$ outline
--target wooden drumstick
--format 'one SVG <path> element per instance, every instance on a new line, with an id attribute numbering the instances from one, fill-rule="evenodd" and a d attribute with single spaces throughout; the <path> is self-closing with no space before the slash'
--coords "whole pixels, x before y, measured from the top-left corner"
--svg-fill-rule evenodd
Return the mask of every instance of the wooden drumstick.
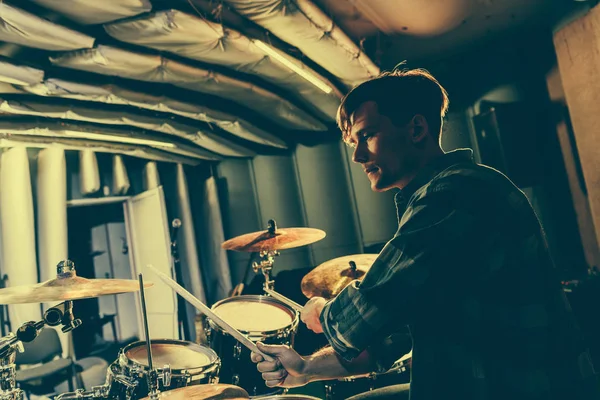
<path id="1" fill-rule="evenodd" d="M 282 302 L 297 311 L 300 312 L 302 311 L 304 307 L 290 299 L 275 291 L 267 288 L 263 288 L 265 292 L 270 295 L 274 298 Z"/>
<path id="2" fill-rule="evenodd" d="M 207 306 L 168 276 L 148 263 L 147 267 L 151 269 L 159 278 L 190 303 L 213 321 L 220 327 L 240 342 L 249 349 L 254 352 L 261 355 L 266 361 L 275 361 L 272 357 L 259 350 L 256 344 L 235 328 L 222 319 Z"/>

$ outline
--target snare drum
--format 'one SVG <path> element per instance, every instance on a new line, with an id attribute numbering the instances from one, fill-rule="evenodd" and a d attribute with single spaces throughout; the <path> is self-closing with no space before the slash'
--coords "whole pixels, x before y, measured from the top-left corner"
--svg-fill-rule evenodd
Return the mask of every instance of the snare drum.
<path id="1" fill-rule="evenodd" d="M 292 346 L 299 319 L 296 312 L 281 302 L 270 297 L 254 295 L 242 295 L 221 300 L 213 305 L 212 310 L 229 324 L 246 335 L 254 342 L 261 341 L 267 344 L 284 344 Z M 249 350 L 215 324 L 212 320 L 208 320 L 207 336 L 210 347 L 216 351 L 222 361 L 220 377 L 220 382 L 240 386 L 252 396 L 281 393 L 283 389 L 267 387 L 260 373 L 251 359 Z"/>
<path id="2" fill-rule="evenodd" d="M 220 359 L 212 349 L 191 342 L 167 339 L 151 340 L 153 368 L 159 369 L 159 391 L 164 391 L 197 384 L 217 383 L 220 366 Z M 137 399 L 147 396 L 149 391 L 147 379 L 149 371 L 148 364 L 147 346 L 145 341 L 138 341 L 128 345 L 120 350 L 118 359 L 110 365 L 107 375 L 107 383 L 109 387 L 109 398 L 128 399 Z M 162 369 L 168 364 L 169 370 Z"/>

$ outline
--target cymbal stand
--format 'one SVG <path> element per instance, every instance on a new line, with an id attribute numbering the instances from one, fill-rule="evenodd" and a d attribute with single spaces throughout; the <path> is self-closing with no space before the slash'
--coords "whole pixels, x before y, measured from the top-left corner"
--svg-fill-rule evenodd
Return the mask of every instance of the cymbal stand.
<path id="1" fill-rule="evenodd" d="M 271 271 L 273 267 L 274 261 L 274 257 L 281 254 L 276 250 L 261 250 L 259 253 L 261 260 L 260 262 L 253 262 L 252 266 L 255 273 L 257 273 L 260 269 L 265 279 L 264 287 L 273 290 L 274 288 L 274 282 L 271 278 Z M 268 234 L 275 235 L 277 230 L 277 225 L 274 219 L 270 219 L 268 222 Z"/>
<path id="2" fill-rule="evenodd" d="M 260 251 L 259 256 L 263 259 L 259 262 L 254 262 L 252 266 L 255 273 L 257 273 L 260 269 L 265 279 L 264 286 L 265 288 L 273 290 L 274 288 L 274 280 L 271 279 L 271 271 L 273 267 L 274 261 L 274 257 L 280 254 L 277 250 L 268 250 L 266 251 Z"/>
<path id="3" fill-rule="evenodd" d="M 63 325 L 62 330 L 65 334 L 81 325 L 81 320 L 74 317 L 73 312 L 72 301 L 66 301 L 48 309 L 44 314 L 44 319 L 38 322 L 30 321 L 25 323 L 17 330 L 16 334 L 12 332 L 0 339 L 0 400 L 20 400 L 24 399 L 24 392 L 16 387 L 16 352 L 24 352 L 23 343 L 27 343 L 35 340 L 41 330 L 45 325 L 52 326 Z"/>
<path id="4" fill-rule="evenodd" d="M 170 386 L 171 378 L 171 374 L 170 365 L 165 365 L 160 371 L 162 376 L 159 376 L 157 369 L 153 368 L 152 352 L 146 311 L 144 287 L 142 274 L 138 274 L 140 289 L 141 306 L 144 326 L 147 351 L 149 373 L 147 378 L 148 382 L 148 391 L 149 389 L 148 397 L 152 400 L 158 400 L 160 392 L 159 387 L 159 380 L 162 380 L 165 387 Z"/>
<path id="5" fill-rule="evenodd" d="M 105 384 L 92 387 L 90 391 L 86 391 L 79 389 L 73 392 L 65 393 L 55 397 L 55 400 L 97 399 L 123 399 L 130 400 L 134 399 L 135 391 L 138 385 L 138 380 L 116 373 L 111 374 L 109 373 Z M 142 274 L 139 274 L 141 305 L 147 349 L 149 372 L 147 379 L 149 393 L 148 397 L 153 400 L 159 399 L 159 381 L 162 381 L 165 387 L 170 386 L 172 373 L 168 364 L 162 368 L 156 369 L 153 366 L 146 309 Z M 125 393 L 113 393 L 112 388 L 114 382 L 118 382 L 120 386 L 125 387 Z"/>

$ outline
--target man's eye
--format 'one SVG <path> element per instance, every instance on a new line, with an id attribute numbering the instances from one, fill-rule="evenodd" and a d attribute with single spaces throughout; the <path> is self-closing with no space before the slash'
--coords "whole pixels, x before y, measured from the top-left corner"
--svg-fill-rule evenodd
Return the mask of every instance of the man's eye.
<path id="1" fill-rule="evenodd" d="M 361 135 L 361 141 L 364 141 L 374 136 L 374 133 L 372 132 L 366 132 Z"/>

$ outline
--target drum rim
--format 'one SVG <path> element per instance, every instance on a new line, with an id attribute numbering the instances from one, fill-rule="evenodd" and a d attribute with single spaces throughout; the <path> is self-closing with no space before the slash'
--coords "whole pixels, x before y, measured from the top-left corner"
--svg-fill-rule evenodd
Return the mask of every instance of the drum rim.
<path id="1" fill-rule="evenodd" d="M 174 368 L 170 366 L 174 374 L 184 371 L 198 371 L 193 375 L 197 374 L 208 373 L 212 371 L 214 367 L 220 367 L 220 359 L 216 352 L 212 348 L 198 344 L 193 342 L 174 339 L 151 339 L 151 344 L 171 344 L 180 345 L 193 348 L 199 348 L 205 351 L 210 361 L 208 364 L 201 366 L 185 368 Z M 139 368 L 144 370 L 148 370 L 149 366 L 138 362 L 128 357 L 126 353 L 130 350 L 142 346 L 146 346 L 146 341 L 142 340 L 130 343 L 121 349 L 118 357 L 119 363 L 123 366 Z M 164 367 L 161 365 L 155 365 L 155 367 Z"/>
<path id="2" fill-rule="evenodd" d="M 254 400 L 275 400 L 279 399 L 308 400 L 321 400 L 320 398 L 308 395 L 298 394 L 273 394 L 269 395 L 266 395 L 262 396 L 250 397 Z"/>
<path id="3" fill-rule="evenodd" d="M 210 308 L 214 312 L 220 305 L 232 302 L 247 300 L 251 302 L 264 303 L 273 305 L 287 312 L 292 319 L 290 323 L 284 327 L 275 330 L 267 331 L 250 331 L 239 329 L 239 331 L 252 337 L 267 337 L 274 336 L 294 330 L 298 325 L 299 319 L 298 312 L 293 309 L 282 302 L 269 296 L 259 295 L 239 295 L 241 296 L 228 297 L 217 302 Z M 218 329 L 221 332 L 225 333 L 223 329 L 212 321 L 211 319 L 207 317 L 208 322 L 212 328 Z"/>

